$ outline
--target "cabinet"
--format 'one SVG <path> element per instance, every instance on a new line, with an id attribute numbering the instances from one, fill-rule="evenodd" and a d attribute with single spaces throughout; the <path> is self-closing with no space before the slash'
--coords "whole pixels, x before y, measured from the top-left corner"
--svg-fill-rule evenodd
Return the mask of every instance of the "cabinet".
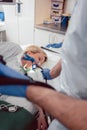
<path id="1" fill-rule="evenodd" d="M 60 34 L 48 31 L 37 29 L 35 29 L 35 39 L 34 37 L 35 41 L 35 45 L 42 46 L 46 46 L 48 43 L 57 42 L 57 43 L 62 41 L 64 39 L 64 35 L 62 34 Z"/>

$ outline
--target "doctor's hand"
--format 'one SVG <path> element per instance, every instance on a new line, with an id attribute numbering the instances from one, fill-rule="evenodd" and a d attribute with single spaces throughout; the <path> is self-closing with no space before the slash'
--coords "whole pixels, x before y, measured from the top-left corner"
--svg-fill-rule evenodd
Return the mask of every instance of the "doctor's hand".
<path id="1" fill-rule="evenodd" d="M 43 111 L 39 106 L 38 108 L 39 112 L 39 116 L 37 120 L 38 130 L 47 130 L 48 124 L 47 120 L 46 119 L 45 115 Z"/>
<path id="2" fill-rule="evenodd" d="M 43 77 L 43 78 L 47 80 L 51 80 L 52 78 L 50 74 L 50 69 L 46 68 L 44 70 L 43 68 L 41 72 Z"/>
<path id="3" fill-rule="evenodd" d="M 58 43 L 49 44 L 45 47 L 49 48 L 51 47 L 54 48 L 61 48 L 63 43 L 64 42 L 62 42 Z"/>

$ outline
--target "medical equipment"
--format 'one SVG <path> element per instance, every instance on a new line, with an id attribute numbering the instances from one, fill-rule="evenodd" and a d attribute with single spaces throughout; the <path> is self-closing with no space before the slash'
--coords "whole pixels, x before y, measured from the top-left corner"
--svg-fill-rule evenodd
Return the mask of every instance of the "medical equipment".
<path id="1" fill-rule="evenodd" d="M 7 85 L 5 86 L 10 85 L 14 85 L 12 84 L 17 85 L 31 85 L 40 86 L 44 87 L 44 86 L 48 88 L 55 89 L 50 85 L 39 81 L 35 81 L 30 79 L 30 82 L 28 78 L 27 80 L 25 79 L 20 79 L 16 78 L 8 77 L 1 76 L 0 79 L 0 85 Z M 12 95 L 14 94 L 9 94 Z M 4 87 L 3 86 L 3 88 L 4 88 Z"/>
<path id="2" fill-rule="evenodd" d="M 1 104 L 0 106 L 0 110 L 2 110 L 12 112 L 16 112 L 18 109 L 19 108 L 15 105 L 13 105 L 9 103 L 10 104 L 5 105 L 7 104 Z"/>
<path id="3" fill-rule="evenodd" d="M 20 13 L 21 13 L 21 4 L 24 4 L 19 0 L 18 1 L 17 3 L 16 1 L 17 7 L 17 12 Z"/>
<path id="4" fill-rule="evenodd" d="M 37 68 L 37 67 L 41 69 L 41 72 L 43 72 L 43 68 L 37 64 L 32 64 L 32 67 L 30 68 L 26 68 L 27 64 L 25 66 L 24 64 L 23 70 L 24 68 L 25 75 L 27 75 L 28 76 L 27 72 L 28 72 Z M 24 54 L 22 59 L 31 61 L 32 63 L 35 62 L 34 58 L 29 56 L 30 55 Z M 47 79 L 48 78 L 44 77 L 45 81 L 45 83 L 47 83 Z M 30 77 L 31 76 L 29 76 L 29 77 Z"/>
<path id="5" fill-rule="evenodd" d="M 43 46 L 41 46 L 41 48 L 54 53 L 60 54 L 60 53 L 55 51 Z"/>
<path id="6" fill-rule="evenodd" d="M 31 61 L 32 63 L 35 62 L 35 59 L 27 54 L 24 54 L 22 59 Z"/>

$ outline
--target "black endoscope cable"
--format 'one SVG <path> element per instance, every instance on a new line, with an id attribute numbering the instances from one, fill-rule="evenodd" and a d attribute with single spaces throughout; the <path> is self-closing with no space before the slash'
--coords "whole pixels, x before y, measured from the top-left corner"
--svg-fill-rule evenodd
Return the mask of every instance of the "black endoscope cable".
<path id="1" fill-rule="evenodd" d="M 10 77 L 0 76 L 0 85 L 32 85 L 38 86 L 45 87 L 49 88 L 54 89 L 51 85 L 38 81 L 32 80 L 31 78 L 29 79 L 21 79 Z M 4 87 L 5 86 L 3 86 L 3 87 Z"/>

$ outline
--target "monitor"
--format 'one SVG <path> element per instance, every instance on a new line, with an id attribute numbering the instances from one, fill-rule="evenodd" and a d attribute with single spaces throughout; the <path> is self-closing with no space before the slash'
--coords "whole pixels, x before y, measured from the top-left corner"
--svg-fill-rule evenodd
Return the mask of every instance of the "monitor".
<path id="1" fill-rule="evenodd" d="M 16 0 L 0 0 L 0 4 L 15 4 L 16 2 Z"/>

